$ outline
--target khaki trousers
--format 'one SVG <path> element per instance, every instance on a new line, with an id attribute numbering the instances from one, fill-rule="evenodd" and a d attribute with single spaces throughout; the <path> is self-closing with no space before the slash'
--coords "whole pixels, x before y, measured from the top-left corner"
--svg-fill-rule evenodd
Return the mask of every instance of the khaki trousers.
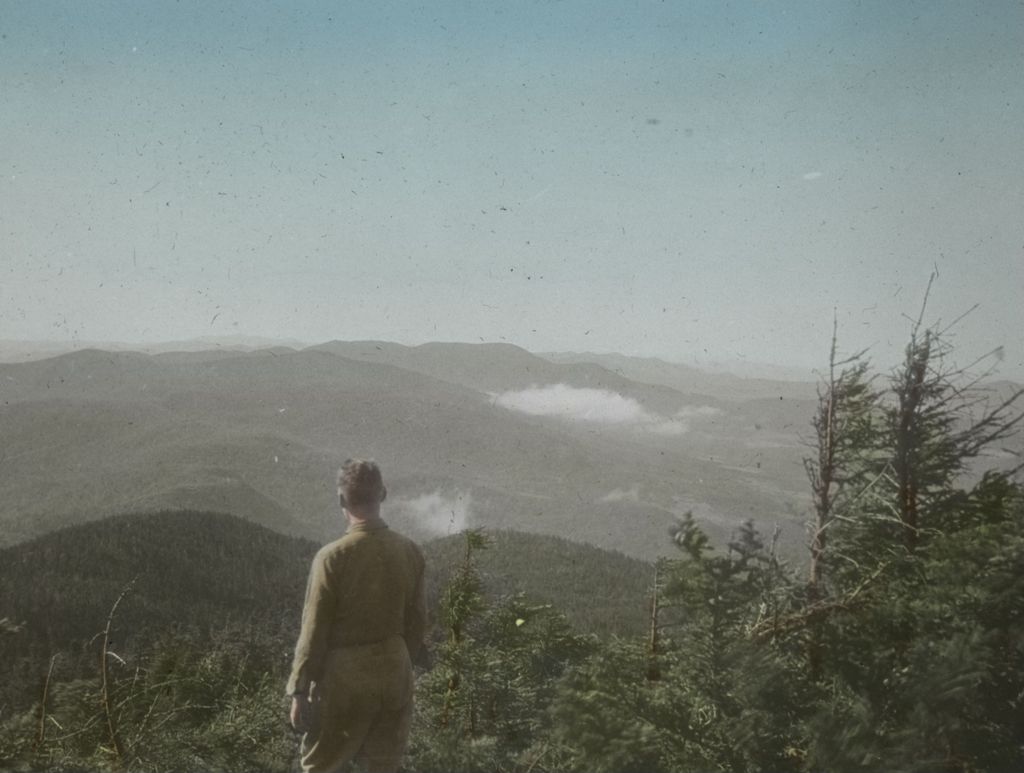
<path id="1" fill-rule="evenodd" d="M 333 649 L 328 652 L 322 680 L 315 686 L 311 728 L 302 738 L 302 769 L 309 773 L 337 773 L 355 758 L 364 759 L 369 773 L 392 773 L 398 769 L 407 746 L 412 716 L 413 673 L 406 645 L 402 637 L 395 636 L 378 643 Z"/>

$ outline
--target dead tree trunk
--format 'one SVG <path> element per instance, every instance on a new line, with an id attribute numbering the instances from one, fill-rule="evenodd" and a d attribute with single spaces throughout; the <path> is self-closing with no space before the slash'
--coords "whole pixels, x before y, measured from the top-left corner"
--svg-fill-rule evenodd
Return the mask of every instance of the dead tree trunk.
<path id="1" fill-rule="evenodd" d="M 648 647 L 648 659 L 646 677 L 649 682 L 655 682 L 660 680 L 661 676 L 659 660 L 659 614 L 660 610 L 659 589 L 659 578 L 660 563 L 655 564 L 654 578 L 650 606 L 650 621 Z"/>
<path id="2" fill-rule="evenodd" d="M 101 688 L 102 704 L 105 716 L 109 738 L 115 755 L 117 767 L 124 768 L 124 748 L 118 732 L 117 723 L 111 706 L 110 685 L 108 670 L 110 635 L 113 621 L 117 608 L 136 582 L 136 577 L 124 588 L 112 606 L 108 616 L 103 634 L 100 656 Z"/>
<path id="3" fill-rule="evenodd" d="M 804 465 L 811 487 L 814 515 L 810 536 L 810 561 L 807 591 L 807 599 L 810 609 L 820 605 L 828 595 L 825 587 L 827 574 L 829 535 L 835 521 L 837 502 L 848 484 L 861 479 L 863 471 L 856 458 L 865 450 L 859 447 L 864 441 L 864 428 L 869 425 L 878 396 L 870 390 L 866 364 L 862 351 L 839 361 L 837 351 L 837 324 L 834 320 L 830 351 L 828 377 L 819 387 L 817 412 L 813 418 L 815 456 L 804 459 Z M 815 625 L 810 632 L 808 651 L 811 673 L 816 678 L 821 669 L 822 654 L 821 633 Z"/>
<path id="4" fill-rule="evenodd" d="M 39 723 L 37 737 L 35 744 L 36 748 L 41 748 L 45 740 L 45 725 L 49 687 L 57 655 L 55 653 L 51 658 L 42 694 Z"/>
<path id="5" fill-rule="evenodd" d="M 893 470 L 897 484 L 897 499 L 898 515 L 902 528 L 904 547 L 912 553 L 917 546 L 919 527 L 919 486 L 917 477 L 921 466 L 919 456 L 922 444 L 921 413 L 931 350 L 931 331 L 925 331 L 924 341 L 919 343 L 915 339 L 908 348 L 907 360 L 898 389 L 899 404 L 894 447 Z"/>

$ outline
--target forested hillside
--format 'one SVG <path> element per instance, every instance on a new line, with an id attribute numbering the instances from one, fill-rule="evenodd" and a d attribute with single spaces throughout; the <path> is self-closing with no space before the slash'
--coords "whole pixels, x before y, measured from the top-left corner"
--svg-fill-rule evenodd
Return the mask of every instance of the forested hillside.
<path id="1" fill-rule="evenodd" d="M 564 539 L 504 530 L 487 532 L 492 549 L 479 554 L 478 563 L 483 592 L 493 599 L 520 593 L 539 602 L 551 603 L 561 611 L 576 629 L 602 635 L 633 635 L 643 631 L 648 622 L 648 594 L 654 578 L 654 566 L 619 553 L 602 550 Z M 431 571 L 441 585 L 448 581 L 454 567 L 460 566 L 464 551 L 464 536 L 457 536 L 431 541 L 424 546 Z"/>
<path id="2" fill-rule="evenodd" d="M 0 551 L 0 615 L 19 627 L 17 633 L 0 638 L 0 703 L 17 707 L 35 700 L 50 657 L 58 655 L 57 673 L 77 677 L 95 669 L 96 649 L 89 644 L 102 629 L 112 604 L 126 587 L 131 587 L 119 609 L 113 630 L 114 650 L 123 657 L 143 651 L 171 632 L 205 641 L 222 630 L 234 630 L 242 640 L 256 635 L 276 641 L 295 628 L 295 607 L 303 593 L 306 565 L 317 547 L 310 542 L 284 536 L 232 516 L 191 512 L 165 512 L 156 514 L 119 516 L 60 530 L 26 543 Z"/>
<path id="3" fill-rule="evenodd" d="M 308 566 L 318 544 L 276 533 L 231 515 L 171 510 L 163 513 L 117 516 L 57 531 L 27 543 L 0 550 L 0 613 L 18 633 L 0 637 L 0 706 L 19 709 L 36 700 L 51 657 L 58 654 L 57 674 L 66 677 L 87 675 L 95 669 L 95 648 L 89 644 L 102 628 L 112 605 L 125 588 L 130 588 L 118 610 L 113 630 L 114 650 L 123 657 L 140 654 L 167 635 L 184 636 L 200 641 L 227 635 L 243 640 L 258 639 L 277 648 L 277 666 L 286 661 L 295 638 Z M 556 602 L 580 630 L 624 634 L 642 631 L 645 618 L 645 598 L 653 567 L 640 561 L 564 540 L 512 532 L 495 533 L 496 550 L 487 552 L 481 564 L 485 590 L 492 599 L 525 592 L 535 599 Z M 463 555 L 461 536 L 424 542 L 430 605 L 435 610 L 442 590 Z"/>

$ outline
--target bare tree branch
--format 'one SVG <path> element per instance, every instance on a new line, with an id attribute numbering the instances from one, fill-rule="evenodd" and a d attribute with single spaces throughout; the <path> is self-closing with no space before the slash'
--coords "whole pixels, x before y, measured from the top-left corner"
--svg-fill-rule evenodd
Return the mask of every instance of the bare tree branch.
<path id="1" fill-rule="evenodd" d="M 108 670 L 108 662 L 110 635 L 113 621 L 117 608 L 136 583 L 139 576 L 135 576 L 123 589 L 111 607 L 102 636 L 103 636 L 100 657 L 102 700 L 111 745 L 116 757 L 116 761 L 119 767 L 124 767 L 124 748 L 117 731 L 117 725 L 110 705 L 110 690 Z"/>

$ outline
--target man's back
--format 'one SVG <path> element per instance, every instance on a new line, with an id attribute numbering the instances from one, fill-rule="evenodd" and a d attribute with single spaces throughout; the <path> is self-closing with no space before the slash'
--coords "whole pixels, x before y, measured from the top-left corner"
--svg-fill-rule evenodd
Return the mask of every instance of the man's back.
<path id="1" fill-rule="evenodd" d="M 395 634 L 405 638 L 411 656 L 415 657 L 421 645 L 425 626 L 425 611 L 420 607 L 424 566 L 424 559 L 417 545 L 402 535 L 392 531 L 381 523 L 354 525 L 345 536 L 323 548 L 319 557 L 329 581 L 337 590 L 333 625 L 328 636 L 328 648 L 379 642 Z"/>
<path id="2" fill-rule="evenodd" d="M 321 549 L 313 561 L 303 611 L 301 632 L 296 648 L 289 693 L 303 692 L 310 682 L 319 681 L 327 651 L 331 649 L 380 642 L 395 636 L 403 637 L 411 659 L 415 658 L 423 644 L 426 622 L 424 586 L 424 560 L 418 545 L 390 529 L 378 518 L 351 525 L 344 536 Z"/>

